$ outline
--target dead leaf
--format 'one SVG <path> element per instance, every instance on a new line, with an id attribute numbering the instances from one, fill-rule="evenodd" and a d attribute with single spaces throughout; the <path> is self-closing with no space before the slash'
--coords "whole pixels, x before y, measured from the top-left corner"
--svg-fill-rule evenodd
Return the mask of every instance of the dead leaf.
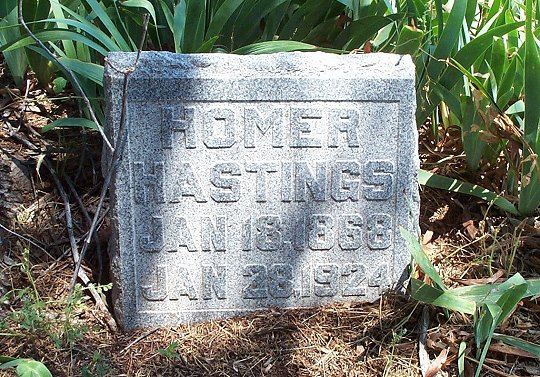
<path id="1" fill-rule="evenodd" d="M 442 350 L 437 358 L 431 362 L 429 367 L 426 371 L 424 377 L 435 377 L 440 370 L 441 372 L 441 370 L 444 365 L 446 361 L 449 350 L 449 348 L 447 348 Z"/>
<path id="2" fill-rule="evenodd" d="M 432 230 L 427 230 L 424 235 L 422 239 L 422 243 L 424 246 L 430 243 L 432 240 L 434 233 Z"/>
<path id="3" fill-rule="evenodd" d="M 474 221 L 472 220 L 468 220 L 462 224 L 465 229 L 470 237 L 471 239 L 475 239 L 478 232 L 478 228 L 474 225 Z"/>

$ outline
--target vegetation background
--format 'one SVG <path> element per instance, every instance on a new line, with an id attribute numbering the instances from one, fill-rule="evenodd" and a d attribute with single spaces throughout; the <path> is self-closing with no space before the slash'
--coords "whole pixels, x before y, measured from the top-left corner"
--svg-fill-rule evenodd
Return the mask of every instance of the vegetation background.
<path id="1" fill-rule="evenodd" d="M 162 373 L 253 375 L 435 375 L 443 369 L 453 375 L 540 375 L 528 361 L 540 357 L 537 297 L 540 293 L 538 274 L 540 179 L 537 156 L 540 150 L 540 103 L 539 2 L 534 0 L 266 0 L 100 0 L 3 0 L 0 4 L 0 44 L 6 76 L 2 78 L 2 160 L 30 160 L 39 188 L 34 185 L 32 198 L 17 206 L 3 194 L 5 215 L 0 217 L 3 231 L 1 274 L 5 288 L 0 293 L 0 337 L 4 337 L 0 370 L 14 368 L 19 375 L 47 375 L 52 368 L 55 375 L 114 375 L 126 370 L 128 375 Z M 422 236 L 406 234 L 415 262 L 410 287 L 411 296 L 432 308 L 420 315 L 421 304 L 388 294 L 379 302 L 379 335 L 366 319 L 377 306 L 323 308 L 318 311 L 272 312 L 248 318 L 129 336 L 116 334 L 107 307 L 106 244 L 107 182 L 98 177 L 99 143 L 115 149 L 103 135 L 103 64 L 108 51 L 137 51 L 143 38 L 142 48 L 186 53 L 203 52 L 250 54 L 317 50 L 340 54 L 385 52 L 412 55 L 417 70 L 417 122 L 421 136 L 423 200 Z M 203 347 L 213 334 L 221 338 L 210 340 L 226 348 L 241 343 L 227 354 Z M 148 358 L 147 369 L 137 360 L 136 351 Z M 69 253 L 76 272 L 70 274 Z M 453 212 L 463 221 L 450 221 Z M 93 312 L 98 320 L 84 317 Z M 49 207 L 48 217 L 39 211 Z M 156 341 L 158 334 L 169 343 Z M 39 348 L 32 351 L 20 344 Z M 496 363 L 504 354 L 505 363 Z"/>

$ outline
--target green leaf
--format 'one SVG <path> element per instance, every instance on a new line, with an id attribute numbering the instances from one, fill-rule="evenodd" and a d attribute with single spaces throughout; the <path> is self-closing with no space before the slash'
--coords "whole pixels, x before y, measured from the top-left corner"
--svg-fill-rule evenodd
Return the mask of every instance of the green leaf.
<path id="1" fill-rule="evenodd" d="M 181 1 L 176 5 L 174 9 L 173 26 L 173 34 L 175 45 L 175 50 L 177 53 L 181 52 L 185 49 L 184 44 L 184 39 L 186 24 L 186 1 Z"/>
<path id="2" fill-rule="evenodd" d="M 155 25 L 157 25 L 157 22 L 155 9 L 153 5 L 150 1 L 146 0 L 126 0 L 121 3 L 121 5 L 125 7 L 142 8 L 146 10 L 150 15 Z"/>
<path id="3" fill-rule="evenodd" d="M 101 86 L 103 86 L 104 67 L 97 64 L 84 62 L 77 59 L 61 58 L 59 60 L 69 69 L 73 71 L 83 77 L 92 81 Z"/>
<path id="4" fill-rule="evenodd" d="M 435 49 L 433 53 L 433 59 L 430 60 L 427 67 L 427 72 L 432 79 L 436 79 L 445 67 L 444 62 L 439 61 L 439 59 L 445 59 L 450 56 L 452 51 L 455 47 L 459 37 L 465 17 L 467 6 L 467 1 L 463 0 L 454 2 L 452 9 L 449 15 L 441 35 L 438 41 Z"/>
<path id="5" fill-rule="evenodd" d="M 186 4 L 186 9 L 185 28 L 182 52 L 194 52 L 204 43 L 204 33 L 206 22 L 206 1 L 196 0 L 185 0 Z"/>
<path id="6" fill-rule="evenodd" d="M 217 40 L 218 40 L 219 36 L 215 36 L 203 43 L 203 44 L 197 51 L 197 53 L 207 53 L 211 52 L 214 45 Z"/>
<path id="7" fill-rule="evenodd" d="M 419 172 L 419 183 L 426 186 L 445 190 L 463 194 L 471 195 L 493 203 L 494 205 L 507 212 L 515 215 L 519 215 L 519 213 L 513 205 L 505 198 L 480 186 L 454 179 L 434 174 L 430 172 L 421 169 Z"/>
<path id="8" fill-rule="evenodd" d="M 420 48 L 422 40 L 424 34 L 422 30 L 417 29 L 407 25 L 404 25 L 401 30 L 398 39 L 395 49 L 396 54 L 405 54 L 416 55 L 420 52 Z"/>
<path id="9" fill-rule="evenodd" d="M 525 96 L 524 135 L 525 140 L 533 150 L 536 155 L 540 154 L 540 134 L 539 130 L 540 112 L 540 55 L 533 31 L 533 23 L 536 18 L 533 9 L 533 0 L 526 0 L 525 51 L 525 70 L 524 74 L 525 80 L 524 92 Z M 537 209 L 540 203 L 540 178 L 533 163 L 525 162 L 523 168 L 523 172 L 524 178 L 529 178 L 529 184 L 522 178 L 522 183 L 524 187 L 520 195 L 518 208 L 523 215 L 530 215 Z M 524 157 L 528 157 L 529 153 L 527 148 L 524 148 Z"/>
<path id="10" fill-rule="evenodd" d="M 62 118 L 54 121 L 48 124 L 41 129 L 42 133 L 49 131 L 55 128 L 62 127 L 83 127 L 91 129 L 97 129 L 96 123 L 88 119 L 82 118 Z"/>
<path id="11" fill-rule="evenodd" d="M 78 59 L 74 59 L 63 57 L 58 58 L 63 65 L 68 69 L 80 75 L 80 76 L 90 80 L 101 86 L 103 86 L 104 67 L 97 64 L 84 62 Z M 30 49 L 40 54 L 45 57 L 49 55 L 39 47 L 29 46 Z"/>
<path id="12" fill-rule="evenodd" d="M 496 27 L 477 37 L 468 43 L 456 53 L 453 57 L 454 60 L 467 69 L 471 67 L 476 60 L 491 46 L 494 37 L 501 37 L 518 28 L 524 25 L 524 22 L 517 22 Z M 441 84 L 447 88 L 452 89 L 455 84 L 462 79 L 462 75 L 457 68 L 453 69 L 452 68 L 446 70 L 440 80 Z"/>
<path id="13" fill-rule="evenodd" d="M 301 42 L 295 41 L 268 41 L 256 43 L 235 50 L 231 53 L 244 55 L 251 54 L 264 54 L 280 52 L 303 51 L 322 51 L 338 53 L 342 53 L 346 51 L 344 51 L 324 48 L 320 48 L 316 46 L 309 44 Z"/>
<path id="14" fill-rule="evenodd" d="M 63 77 L 58 77 L 54 79 L 52 83 L 53 85 L 52 89 L 55 94 L 58 94 L 64 90 L 67 83 L 67 80 Z"/>
<path id="15" fill-rule="evenodd" d="M 460 344 L 458 354 L 458 373 L 459 377 L 465 377 L 465 359 L 467 343 L 463 340 Z"/>
<path id="16" fill-rule="evenodd" d="M 42 42 L 65 40 L 73 40 L 84 44 L 88 46 L 104 56 L 106 56 L 108 52 L 103 47 L 81 34 L 63 29 L 49 29 L 41 32 L 36 32 L 35 36 L 39 38 Z M 4 52 L 8 51 L 12 51 L 35 43 L 31 37 L 27 36 L 28 37 L 23 37 L 2 46 L 0 46 L 0 51 Z"/>
<path id="17" fill-rule="evenodd" d="M 407 230 L 401 227 L 400 228 L 400 232 L 402 237 L 406 240 L 408 247 L 409 251 L 411 252 L 412 256 L 421 269 L 437 286 L 441 290 L 447 290 L 440 276 L 431 263 L 429 259 L 425 253 L 420 243 L 416 237 Z"/>
<path id="18" fill-rule="evenodd" d="M 523 216 L 526 216 L 534 214 L 540 203 L 540 177 L 538 173 L 538 167 L 533 166 L 530 175 L 529 183 L 523 188 L 520 194 L 518 207 L 520 212 Z M 528 167 L 528 163 L 525 163 L 524 171 Z M 526 99 L 526 109 L 527 107 L 528 99 Z"/>
<path id="19" fill-rule="evenodd" d="M 244 1 L 245 0 L 225 0 L 217 10 L 212 19 L 208 27 L 206 34 L 206 41 L 220 34 L 225 24 L 233 14 Z"/>
<path id="20" fill-rule="evenodd" d="M 60 21 L 70 26 L 72 26 L 82 30 L 98 40 L 104 46 L 110 51 L 123 51 L 121 47 L 115 42 L 114 38 L 108 35 L 99 28 L 93 24 L 93 22 L 75 12 L 61 4 L 62 10 L 74 19 L 65 18 L 67 19 L 54 19 L 44 20 L 44 22 L 58 22 Z"/>
<path id="21" fill-rule="evenodd" d="M 83 0 L 88 3 L 94 12 L 102 23 L 119 45 L 123 51 L 131 51 L 136 49 L 135 45 L 131 48 L 130 46 L 120 32 L 101 4 L 98 3 L 97 0 Z"/>
<path id="22" fill-rule="evenodd" d="M 38 361 L 29 359 L 23 359 L 21 363 L 20 362 L 16 369 L 17 374 L 21 377 L 52 377 L 51 373 L 44 364 Z"/>
<path id="23" fill-rule="evenodd" d="M 398 15 L 392 15 L 387 17 L 377 16 L 368 16 L 357 20 L 350 23 L 348 27 L 344 29 L 342 33 L 335 39 L 335 45 L 341 48 L 349 50 L 354 49 L 361 48 L 368 39 L 384 27 L 388 25 L 400 16 Z"/>
<path id="24" fill-rule="evenodd" d="M 493 338 L 502 342 L 508 345 L 516 347 L 521 349 L 532 354 L 539 358 L 540 358 L 540 345 L 533 343 L 511 336 L 502 334 L 494 333 Z"/>
<path id="25" fill-rule="evenodd" d="M 58 20 L 56 23 L 58 28 L 68 29 L 67 23 L 62 21 L 66 19 L 61 3 L 60 5 L 59 0 L 50 0 L 50 4 L 52 12 L 54 16 Z M 72 41 L 64 40 L 62 43 L 66 55 L 71 58 L 76 58 L 77 56 L 75 47 Z M 38 19 L 48 18 L 47 16 Z"/>
<path id="26" fill-rule="evenodd" d="M 518 59 L 514 57 L 510 63 L 508 67 L 504 73 L 501 81 L 499 85 L 499 89 L 497 99 L 497 104 L 501 109 L 506 107 L 514 91 L 513 90 L 514 82 L 516 75 L 517 63 Z M 508 114 L 508 109 L 504 112 Z"/>
<path id="27" fill-rule="evenodd" d="M 0 357 L 0 370 L 16 367 L 16 371 L 18 376 L 23 377 L 52 377 L 52 375 L 45 365 L 41 362 L 30 359 L 17 358 L 5 357 Z"/>
<path id="28" fill-rule="evenodd" d="M 480 161 L 484 153 L 487 143 L 481 139 L 481 130 L 485 129 L 485 125 L 478 112 L 476 106 L 471 97 L 467 97 L 463 96 L 462 101 L 463 115 L 461 125 L 462 133 L 463 149 L 466 155 L 468 168 L 472 171 L 478 169 Z"/>
<path id="29" fill-rule="evenodd" d="M 501 310 L 499 306 L 491 304 L 484 304 L 482 307 L 480 318 L 475 324 L 475 335 L 477 350 L 482 350 L 478 361 L 478 365 L 476 370 L 475 377 L 479 376 L 493 336 L 497 321 L 501 314 Z M 481 343 L 485 341 L 483 348 L 480 348 Z"/>
<path id="30" fill-rule="evenodd" d="M 473 301 L 467 300 L 453 294 L 451 290 L 444 291 L 438 288 L 429 285 L 417 279 L 411 278 L 411 294 L 413 298 L 419 301 L 462 313 L 469 314 L 474 314 L 476 310 L 476 305 Z"/>
<path id="31" fill-rule="evenodd" d="M 21 36 L 18 25 L 17 6 L 17 0 L 2 0 L 0 3 L 0 27 L 3 27 L 0 33 L 0 45 L 5 44 L 11 41 L 19 39 Z M 21 87 L 23 82 L 24 76 L 28 65 L 28 61 L 26 53 L 23 49 L 8 52 L 4 52 L 4 57 L 10 72 L 17 86 Z"/>
<path id="32" fill-rule="evenodd" d="M 508 281 L 512 281 L 512 285 L 508 286 L 504 291 L 500 298 L 498 299 L 496 304 L 501 308 L 501 312 L 496 324 L 497 326 L 507 319 L 509 315 L 513 312 L 519 302 L 523 299 L 526 294 L 528 288 L 527 284 L 520 274 L 516 273 L 512 278 L 508 279 L 505 283 L 509 285 Z"/>
<path id="33" fill-rule="evenodd" d="M 480 305 L 484 303 L 496 304 L 505 292 L 513 286 L 522 284 L 521 281 L 522 277 L 518 273 L 502 283 L 496 284 L 483 284 L 454 288 L 449 290 L 455 295 L 464 299 L 473 301 Z M 527 288 L 522 298 L 535 297 L 540 295 L 540 279 L 530 279 L 525 281 Z"/>

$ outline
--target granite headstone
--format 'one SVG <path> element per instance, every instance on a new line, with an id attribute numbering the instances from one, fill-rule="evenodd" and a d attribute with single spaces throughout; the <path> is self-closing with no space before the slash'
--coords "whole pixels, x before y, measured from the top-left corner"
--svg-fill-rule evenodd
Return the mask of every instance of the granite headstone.
<path id="1" fill-rule="evenodd" d="M 125 131 L 120 132 L 124 74 L 120 71 L 134 65 L 136 53 L 113 53 L 108 56 L 105 72 L 108 132 L 113 141 L 125 136 L 120 163 L 111 186 L 112 239 L 110 245 L 116 316 L 125 329 L 219 319 L 270 307 L 293 308 L 314 306 L 343 301 L 373 301 L 381 292 L 403 281 L 410 255 L 398 229 L 417 230 L 419 201 L 417 182 L 418 159 L 415 114 L 414 67 L 410 57 L 387 54 L 347 55 L 343 56 L 314 52 L 248 56 L 144 52 L 129 80 L 125 97 Z M 104 164 L 111 164 L 111 154 L 105 153 Z"/>

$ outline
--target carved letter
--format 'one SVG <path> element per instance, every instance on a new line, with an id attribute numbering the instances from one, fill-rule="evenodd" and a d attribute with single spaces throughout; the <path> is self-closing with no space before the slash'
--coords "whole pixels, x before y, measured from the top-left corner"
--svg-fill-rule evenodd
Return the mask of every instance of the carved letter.
<path id="1" fill-rule="evenodd" d="M 314 123 L 322 119 L 321 111 L 317 109 L 305 108 L 291 108 L 291 147 L 296 148 L 305 148 L 314 147 L 318 148 L 321 147 L 321 141 L 316 138 L 305 136 L 312 133 Z"/>
<path id="2" fill-rule="evenodd" d="M 201 217 L 201 237 L 202 251 L 209 251 L 213 248 L 217 251 L 226 251 L 226 220 L 225 216 L 216 216 L 216 228 L 209 217 Z"/>
<path id="3" fill-rule="evenodd" d="M 368 246 L 372 249 L 384 249 L 390 247 L 392 244 L 392 233 L 393 223 L 392 218 L 390 215 L 378 213 L 368 217 L 367 222 L 367 242 Z"/>
<path id="4" fill-rule="evenodd" d="M 331 215 L 321 214 L 315 214 L 311 216 L 309 227 L 310 228 L 309 237 L 309 247 L 313 250 L 330 250 L 334 245 L 334 233 L 333 229 L 334 225 L 334 220 Z"/>
<path id="5" fill-rule="evenodd" d="M 281 189 L 281 201 L 288 202 L 292 201 L 292 186 L 293 166 L 291 162 L 286 161 L 282 162 Z"/>
<path id="6" fill-rule="evenodd" d="M 347 214 L 339 216 L 339 244 L 342 250 L 354 250 L 358 249 L 361 245 L 362 241 L 361 232 L 363 224 L 363 220 L 361 216 L 357 214 Z"/>
<path id="7" fill-rule="evenodd" d="M 368 200 L 386 200 L 390 198 L 393 193 L 393 182 L 394 166 L 392 162 L 388 161 L 380 161 L 376 160 L 374 161 L 369 161 L 364 164 L 363 176 L 363 180 L 365 184 L 363 187 L 364 197 Z"/>
<path id="8" fill-rule="evenodd" d="M 205 118 L 203 126 L 203 143 L 209 148 L 229 148 L 235 144 L 235 114 L 233 110 L 226 108 L 213 108 L 207 110 L 205 113 Z M 217 137 L 216 134 L 222 134 Z M 217 130 L 218 126 L 221 130 Z"/>
<path id="9" fill-rule="evenodd" d="M 330 297 L 334 296 L 338 293 L 339 287 L 339 267 L 334 264 L 320 264 L 315 266 L 314 273 L 314 279 L 316 284 L 314 286 L 314 292 L 316 296 L 323 297 Z"/>
<path id="10" fill-rule="evenodd" d="M 139 241 L 140 248 L 144 251 L 149 252 L 160 252 L 163 248 L 164 235 L 163 234 L 163 216 L 152 216 L 149 227 L 150 229 L 146 235 L 140 236 Z M 145 224 L 142 226 L 145 227 Z"/>
<path id="11" fill-rule="evenodd" d="M 271 127 L 272 129 L 272 146 L 275 148 L 283 147 L 283 136 L 284 114 L 284 108 L 276 108 L 272 109 L 269 115 L 265 117 L 262 116 L 256 108 L 246 107 L 244 111 L 244 120 L 245 124 L 244 137 L 244 144 L 245 148 L 255 148 L 255 130 L 258 129 L 261 134 L 265 135 Z"/>
<path id="12" fill-rule="evenodd" d="M 174 231 L 177 235 L 178 245 L 180 247 L 186 247 L 188 251 L 192 252 L 197 251 L 190 229 L 188 227 L 186 219 L 183 217 L 178 217 L 175 222 L 175 227 Z M 174 252 L 178 250 L 169 250 Z"/>
<path id="13" fill-rule="evenodd" d="M 170 300 L 179 300 L 181 296 L 187 296 L 191 300 L 197 300 L 197 294 L 190 274 L 188 270 L 184 267 L 178 267 L 175 283 L 171 289 Z"/>
<path id="14" fill-rule="evenodd" d="M 306 187 L 308 187 L 315 201 L 325 201 L 326 197 L 326 162 L 316 162 L 316 180 L 314 177 L 306 161 L 300 161 L 295 163 L 295 201 L 301 202 L 306 200 Z"/>
<path id="15" fill-rule="evenodd" d="M 329 134 L 328 147 L 338 147 L 339 141 L 339 132 L 343 132 L 346 133 L 347 141 L 349 147 L 359 147 L 359 137 L 358 130 L 359 120 L 358 111 L 351 109 L 332 109 L 329 113 Z"/>
<path id="16" fill-rule="evenodd" d="M 173 132 L 183 132 L 185 137 L 185 147 L 188 149 L 196 148 L 196 143 L 194 125 L 194 110 L 192 107 L 172 106 L 166 106 L 161 109 L 161 120 L 162 124 L 161 133 L 161 138 L 162 148 L 171 149 L 173 140 Z"/>
<path id="17" fill-rule="evenodd" d="M 246 163 L 245 166 L 246 172 L 253 173 L 257 173 L 256 178 L 256 202 L 267 202 L 266 189 L 266 173 L 277 172 L 279 167 L 277 163 L 271 162 L 265 162 L 263 163 Z"/>
<path id="18" fill-rule="evenodd" d="M 167 298 L 166 277 L 166 265 L 157 265 L 155 271 L 155 276 L 149 276 L 147 280 L 155 280 L 148 285 L 141 285 L 140 288 L 141 294 L 146 300 L 151 301 L 163 301 Z"/>
<path id="19" fill-rule="evenodd" d="M 202 265 L 202 279 L 203 291 L 202 295 L 203 299 L 208 300 L 212 298 L 212 290 L 218 299 L 226 299 L 226 266 L 221 265 L 217 266 L 217 273 L 211 265 Z"/>
<path id="20" fill-rule="evenodd" d="M 360 165 L 355 161 L 338 161 L 333 164 L 332 175 L 332 180 L 331 187 L 332 191 L 331 196 L 337 201 L 345 201 L 349 199 L 352 201 L 358 201 L 360 194 L 360 183 L 355 180 L 345 179 L 345 174 L 353 178 L 360 176 Z"/>
<path id="21" fill-rule="evenodd" d="M 152 197 L 154 203 L 165 203 L 163 184 L 164 166 L 163 162 L 159 161 L 151 164 L 153 172 L 151 173 L 148 172 L 144 162 L 134 162 L 133 165 L 134 187 L 134 199 L 136 204 L 146 204 L 150 201 L 150 197 Z"/>
<path id="22" fill-rule="evenodd" d="M 198 178 L 195 174 L 191 165 L 192 164 L 187 162 L 181 164 L 181 167 L 178 173 L 179 175 L 177 179 L 177 185 L 173 186 L 172 190 L 174 194 L 170 202 L 178 203 L 182 197 L 188 197 L 190 196 L 194 198 L 196 202 L 206 202 L 207 198 L 205 193 Z"/>
<path id="23" fill-rule="evenodd" d="M 258 232 L 256 236 L 256 242 L 257 248 L 264 251 L 268 251 L 277 250 L 281 247 L 282 241 L 281 224 L 281 220 L 279 216 L 265 215 L 267 216 L 261 216 L 258 218 L 256 223 Z"/>
<path id="24" fill-rule="evenodd" d="M 236 178 L 226 178 L 222 177 L 222 174 L 227 174 L 233 176 L 240 176 L 241 172 L 238 164 L 234 162 L 218 163 L 213 168 L 211 174 L 211 182 L 217 189 L 211 189 L 211 197 L 217 202 L 235 202 L 239 200 L 240 196 L 240 180 Z"/>

